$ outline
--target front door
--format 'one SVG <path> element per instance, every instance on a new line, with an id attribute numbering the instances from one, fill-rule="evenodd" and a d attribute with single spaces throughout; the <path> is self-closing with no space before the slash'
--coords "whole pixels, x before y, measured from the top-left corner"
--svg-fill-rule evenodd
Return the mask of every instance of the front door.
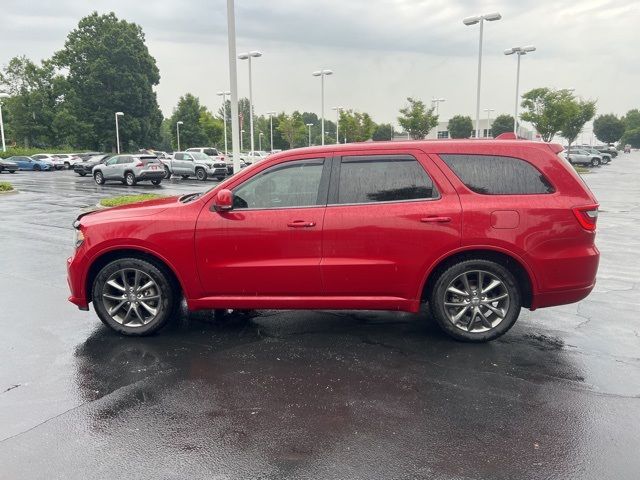
<path id="1" fill-rule="evenodd" d="M 234 208 L 226 212 L 213 212 L 210 205 L 202 210 L 197 222 L 195 243 L 198 268 L 205 296 L 291 296 L 322 295 L 322 284 L 320 270 L 322 232 L 330 167 L 328 158 L 298 158 L 294 157 L 262 170 L 234 188 Z"/>
<path id="2" fill-rule="evenodd" d="M 418 288 L 429 266 L 444 254 L 460 246 L 461 222 L 461 208 L 459 198 L 453 187 L 426 155 L 420 151 L 407 149 L 380 153 L 368 151 L 357 152 L 334 160 L 329 199 L 324 222 L 322 272 L 326 295 L 340 296 L 383 296 L 414 300 L 419 294 Z"/>

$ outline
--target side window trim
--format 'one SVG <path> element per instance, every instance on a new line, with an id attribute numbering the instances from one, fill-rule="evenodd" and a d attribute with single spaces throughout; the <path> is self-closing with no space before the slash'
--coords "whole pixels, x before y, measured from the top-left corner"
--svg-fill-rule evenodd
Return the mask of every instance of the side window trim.
<path id="1" fill-rule="evenodd" d="M 440 190 L 433 177 L 415 155 L 411 153 L 383 153 L 375 152 L 373 153 L 368 153 L 337 156 L 333 158 L 329 189 L 328 193 L 327 206 L 349 206 L 396 203 L 439 201 L 442 197 Z M 407 199 L 401 200 L 376 201 L 352 203 L 338 203 L 341 166 L 344 158 L 353 156 L 371 157 L 375 156 L 388 158 L 393 157 L 401 158 L 404 157 L 410 157 L 417 162 L 431 181 L 436 195 L 430 198 Z"/>
<path id="2" fill-rule="evenodd" d="M 259 175 L 273 171 L 285 165 L 300 162 L 307 162 L 322 161 L 323 166 L 315 205 L 296 206 L 248 208 L 237 209 L 243 211 L 270 210 L 281 210 L 309 208 L 327 207 L 327 197 L 329 189 L 331 170 L 333 157 L 329 156 L 319 157 L 294 159 L 289 161 L 282 162 L 272 166 L 252 176 L 241 183 L 233 187 L 232 191 L 235 193 L 237 189 L 256 178 Z M 211 209 L 213 212 L 214 208 L 212 205 Z"/>

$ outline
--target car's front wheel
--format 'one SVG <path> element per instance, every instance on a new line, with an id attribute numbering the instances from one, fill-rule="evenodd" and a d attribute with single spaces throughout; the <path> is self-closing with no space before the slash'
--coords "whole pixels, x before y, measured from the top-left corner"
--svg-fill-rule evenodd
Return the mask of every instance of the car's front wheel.
<path id="1" fill-rule="evenodd" d="M 98 171 L 94 173 L 94 180 L 97 185 L 103 185 L 105 182 L 104 176 L 101 171 Z"/>
<path id="2" fill-rule="evenodd" d="M 196 176 L 197 180 L 201 181 L 205 181 L 207 178 L 207 172 L 202 168 L 197 168 L 195 174 L 196 172 Z"/>
<path id="3" fill-rule="evenodd" d="M 521 292 L 516 278 L 507 268 L 493 261 L 478 259 L 462 261 L 448 268 L 439 275 L 432 288 L 429 300 L 431 314 L 446 333 L 458 340 L 472 342 L 483 342 L 495 339 L 508 331 L 517 320 L 521 307 Z"/>
<path id="4" fill-rule="evenodd" d="M 164 171 L 165 169 L 165 173 L 164 178 L 169 180 L 172 174 L 169 168 L 165 164 Z"/>
<path id="5" fill-rule="evenodd" d="M 122 258 L 109 263 L 100 270 L 95 279 L 92 290 L 92 300 L 99 318 L 107 325 L 121 334 L 135 336 L 148 335 L 162 328 L 173 316 L 179 304 L 179 298 L 165 269 L 145 260 L 134 258 Z"/>
<path id="6" fill-rule="evenodd" d="M 600 160 L 594 157 L 594 158 L 591 159 L 590 165 L 593 167 L 598 167 L 600 164 Z"/>
<path id="7" fill-rule="evenodd" d="M 155 180 L 151 180 L 151 183 L 156 186 L 161 184 L 162 180 L 163 179 L 153 179 Z"/>
<path id="8" fill-rule="evenodd" d="M 36 171 L 41 171 L 41 169 L 40 165 L 37 165 L 37 164 L 33 166 L 33 170 Z"/>

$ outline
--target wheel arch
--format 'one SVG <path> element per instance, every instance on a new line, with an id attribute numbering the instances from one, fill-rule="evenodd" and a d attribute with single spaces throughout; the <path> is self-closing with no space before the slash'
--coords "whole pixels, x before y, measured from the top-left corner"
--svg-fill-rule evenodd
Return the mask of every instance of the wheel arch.
<path id="1" fill-rule="evenodd" d="M 503 251 L 484 247 L 486 248 L 473 248 L 455 252 L 439 260 L 427 273 L 424 278 L 422 287 L 420 300 L 424 302 L 428 299 L 430 294 L 439 275 L 448 268 L 453 265 L 462 261 L 474 259 L 490 260 L 496 262 L 509 270 L 516 278 L 522 294 L 522 305 L 527 308 L 531 307 L 534 290 L 535 280 L 532 273 L 523 261 L 512 254 Z"/>
<path id="2" fill-rule="evenodd" d="M 93 284 L 98 273 L 105 265 L 115 260 L 123 258 L 135 258 L 147 261 L 153 264 L 167 274 L 171 283 L 177 290 L 178 297 L 185 294 L 185 290 L 179 277 L 170 263 L 156 254 L 146 250 L 128 247 L 126 248 L 110 250 L 100 254 L 92 260 L 85 280 L 85 290 L 88 302 L 92 300 L 92 296 Z"/>

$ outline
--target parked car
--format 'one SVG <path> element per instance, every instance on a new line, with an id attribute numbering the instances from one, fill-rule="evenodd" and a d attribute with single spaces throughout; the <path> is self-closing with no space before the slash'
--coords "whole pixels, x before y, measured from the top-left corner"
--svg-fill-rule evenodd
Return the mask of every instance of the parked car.
<path id="1" fill-rule="evenodd" d="M 612 146 L 608 145 L 597 145 L 592 147 L 602 153 L 606 153 L 610 154 L 612 158 L 616 158 L 618 154 L 618 152 L 616 148 Z"/>
<path id="2" fill-rule="evenodd" d="M 207 155 L 217 162 L 224 162 L 227 166 L 228 173 L 233 173 L 233 168 L 231 160 L 224 154 L 214 147 L 194 147 L 192 148 L 188 148 L 185 152 L 198 152 L 203 153 Z M 231 170 L 228 169 L 231 164 Z"/>
<path id="3" fill-rule="evenodd" d="M 25 156 L 13 156 L 6 159 L 18 165 L 19 170 L 38 171 L 51 171 L 54 169 L 53 165 L 49 162 L 31 157 Z"/>
<path id="4" fill-rule="evenodd" d="M 591 154 L 595 156 L 600 156 L 602 160 L 602 165 L 605 165 L 610 163 L 612 159 L 611 155 L 610 154 L 605 152 L 601 152 L 589 146 L 576 146 L 577 150 L 578 149 L 584 150 Z"/>
<path id="5" fill-rule="evenodd" d="M 225 159 L 227 167 L 227 175 L 230 176 L 234 174 L 234 166 L 233 155 L 234 154 L 230 153 L 225 156 Z M 241 170 L 247 167 L 248 165 L 240 156 L 240 168 Z"/>
<path id="6" fill-rule="evenodd" d="M 91 175 L 94 167 L 99 164 L 103 164 L 110 158 L 114 155 L 111 154 L 99 154 L 88 157 L 84 160 L 75 164 L 73 168 L 75 173 L 83 177 L 87 175 Z"/>
<path id="7" fill-rule="evenodd" d="M 250 151 L 240 157 L 249 165 L 256 163 L 265 159 L 269 154 L 265 151 Z"/>
<path id="8" fill-rule="evenodd" d="M 0 159 L 0 173 L 3 172 L 15 173 L 19 168 L 18 164 L 9 159 Z"/>
<path id="9" fill-rule="evenodd" d="M 100 163 L 93 167 L 92 172 L 96 184 L 103 185 L 106 181 L 117 180 L 129 186 L 134 186 L 137 182 L 149 180 L 153 185 L 160 185 L 164 176 L 164 171 L 162 163 L 155 156 L 141 155 L 130 155 L 126 154 L 113 156 L 104 163 Z"/>
<path id="10" fill-rule="evenodd" d="M 172 175 L 179 175 L 184 179 L 194 176 L 201 181 L 205 181 L 209 176 L 213 176 L 218 180 L 224 179 L 227 173 L 227 167 L 225 162 L 219 160 L 215 160 L 206 154 L 195 151 L 187 152 L 176 152 L 171 159 L 162 159 L 164 166 L 165 178 L 169 178 Z"/>
<path id="11" fill-rule="evenodd" d="M 428 302 L 430 315 L 446 333 L 459 340 L 477 342 L 495 339 L 513 327 L 522 307 L 534 309 L 580 301 L 593 290 L 600 254 L 594 243 L 599 204 L 574 169 L 557 155 L 562 146 L 527 140 L 424 141 L 337 145 L 291 150 L 271 157 L 207 191 L 82 214 L 75 223 L 75 252 L 68 261 L 69 300 L 85 311 L 91 301 L 101 321 L 124 335 L 144 335 L 157 331 L 172 318 L 184 298 L 189 309 L 368 309 L 418 312 L 422 302 Z"/>
<path id="12" fill-rule="evenodd" d="M 56 157 L 52 154 L 36 154 L 31 156 L 31 158 L 49 163 L 50 163 L 54 170 L 62 170 L 65 166 L 64 160 Z"/>
<path id="13" fill-rule="evenodd" d="M 79 162 L 83 161 L 82 160 L 79 156 L 72 154 L 55 154 L 51 156 L 55 157 L 53 158 L 59 159 L 63 161 L 63 168 L 68 169 L 69 169 Z"/>
<path id="14" fill-rule="evenodd" d="M 602 156 L 591 153 L 586 150 L 578 148 L 574 149 L 573 148 L 565 153 L 566 158 L 571 164 L 580 165 L 585 165 L 589 166 L 594 167 L 600 166 L 602 162 Z"/>

